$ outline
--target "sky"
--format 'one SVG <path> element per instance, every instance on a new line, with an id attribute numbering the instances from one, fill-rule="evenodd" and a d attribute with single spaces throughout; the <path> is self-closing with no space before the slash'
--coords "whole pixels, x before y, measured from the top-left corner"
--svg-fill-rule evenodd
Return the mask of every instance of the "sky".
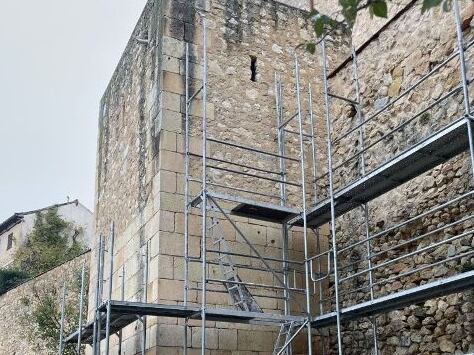
<path id="1" fill-rule="evenodd" d="M 147 0 L 21 0 L 0 0 L 0 222 L 16 212 L 31 210 L 66 201 L 68 196 L 72 200 L 76 198 L 92 211 L 94 205 L 95 173 L 99 101 L 145 4 Z"/>

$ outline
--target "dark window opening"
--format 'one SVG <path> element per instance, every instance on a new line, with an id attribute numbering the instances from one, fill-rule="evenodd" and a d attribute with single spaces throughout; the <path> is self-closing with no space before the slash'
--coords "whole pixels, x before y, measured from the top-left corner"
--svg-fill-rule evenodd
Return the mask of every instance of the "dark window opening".
<path id="1" fill-rule="evenodd" d="M 251 81 L 256 82 L 257 80 L 257 58 L 254 56 L 250 56 L 251 62 L 251 67 L 250 65 L 251 73 Z"/>
<path id="2" fill-rule="evenodd" d="M 8 250 L 12 248 L 13 246 L 13 233 L 12 233 L 8 235 L 7 243 L 7 247 L 6 249 Z"/>

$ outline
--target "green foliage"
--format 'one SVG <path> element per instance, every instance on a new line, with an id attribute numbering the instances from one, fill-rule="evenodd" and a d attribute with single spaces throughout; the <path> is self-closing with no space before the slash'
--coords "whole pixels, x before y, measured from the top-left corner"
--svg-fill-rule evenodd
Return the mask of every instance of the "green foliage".
<path id="1" fill-rule="evenodd" d="M 381 0 L 382 1 L 374 1 L 369 7 L 369 11 L 372 16 L 380 17 L 383 18 L 387 18 L 388 12 L 388 7 L 386 2 Z"/>
<path id="2" fill-rule="evenodd" d="M 17 270 L 7 268 L 9 269 L 0 269 L 0 295 L 6 292 L 17 285 L 28 279 L 28 274 L 22 271 Z"/>
<path id="3" fill-rule="evenodd" d="M 57 209 L 53 208 L 46 211 L 47 212 L 37 214 L 33 230 L 28 236 L 26 243 L 17 250 L 14 262 L 18 269 L 27 273 L 31 276 L 35 276 L 39 274 L 47 271 L 77 256 L 86 250 L 75 238 L 80 232 L 80 230 L 74 230 L 72 225 L 61 218 L 57 213 Z M 70 242 L 71 235 L 73 240 Z"/>
<path id="4" fill-rule="evenodd" d="M 21 301 L 25 306 L 26 312 L 22 315 L 20 320 L 31 343 L 36 345 L 36 352 L 43 354 L 58 354 L 61 313 L 62 287 L 56 287 L 50 284 L 32 285 L 32 291 L 29 297 L 24 297 Z M 81 276 L 79 272 L 66 295 L 65 312 L 64 334 L 70 334 L 76 330 L 79 316 L 78 297 L 73 297 L 80 294 Z M 86 277 L 83 304 L 84 304 L 83 319 L 86 319 L 87 314 L 88 274 Z M 63 354 L 68 355 L 78 354 L 74 345 L 68 345 L 64 350 Z M 41 342 L 36 341 L 41 338 Z"/>
<path id="5" fill-rule="evenodd" d="M 317 36 L 320 37 L 329 30 L 339 28 L 344 30 L 348 27 L 344 23 L 336 20 L 326 15 L 320 13 L 316 10 L 312 10 L 309 16 L 312 23 L 313 29 Z M 312 46 L 306 49 L 314 54 L 314 44 L 308 44 Z"/>
<path id="6" fill-rule="evenodd" d="M 338 30 L 346 33 L 350 32 L 356 21 L 358 14 L 364 10 L 368 10 L 371 17 L 388 18 L 388 2 L 391 0 L 339 0 L 340 9 L 338 15 L 333 18 L 320 13 L 316 10 L 314 10 L 310 13 L 309 17 L 312 23 L 314 31 L 318 37 L 322 37 L 326 32 L 333 30 Z M 433 8 L 442 5 L 443 11 L 450 11 L 453 0 L 423 0 L 421 11 L 423 13 Z M 314 53 L 314 46 L 307 45 L 307 50 L 312 53 Z"/>
<path id="7" fill-rule="evenodd" d="M 15 286 L 26 278 L 33 277 L 46 272 L 76 257 L 84 252 L 86 248 L 75 238 L 81 233 L 80 229 L 74 228 L 72 224 L 65 221 L 57 214 L 57 209 L 53 208 L 37 214 L 32 232 L 27 236 L 26 243 L 17 250 L 14 257 L 14 270 L 0 270 L 0 294 L 5 290 Z M 32 291 L 29 296 L 21 299 L 26 311 L 21 317 L 21 321 L 31 344 L 36 344 L 36 353 L 47 354 L 57 354 L 60 328 L 61 310 L 61 300 L 62 288 L 57 288 L 57 283 L 42 283 L 40 288 L 39 283 L 32 286 Z M 77 326 L 78 315 L 79 310 L 77 297 L 68 297 L 65 306 L 65 334 L 73 332 Z M 70 295 L 76 295 L 80 293 L 80 274 L 75 279 L 70 290 Z M 64 349 L 64 355 L 76 354 L 75 346 Z M 88 301 L 84 299 L 85 309 Z M 89 284 L 86 277 L 86 286 Z M 86 289 L 84 295 L 88 294 Z"/>

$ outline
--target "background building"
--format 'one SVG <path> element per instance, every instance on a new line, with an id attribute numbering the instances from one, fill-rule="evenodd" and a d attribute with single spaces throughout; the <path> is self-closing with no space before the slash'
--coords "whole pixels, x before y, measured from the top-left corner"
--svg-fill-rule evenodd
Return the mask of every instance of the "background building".
<path id="1" fill-rule="evenodd" d="M 73 234 L 69 237 L 78 241 L 82 241 L 88 249 L 93 238 L 93 213 L 77 200 L 65 203 L 58 204 L 35 210 L 23 212 L 17 212 L 0 224 L 0 267 L 7 267 L 13 260 L 15 253 L 19 246 L 23 244 L 27 239 L 28 235 L 33 229 L 37 213 L 41 213 L 53 208 L 57 209 L 58 215 L 66 221 L 72 223 L 73 227 Z"/>

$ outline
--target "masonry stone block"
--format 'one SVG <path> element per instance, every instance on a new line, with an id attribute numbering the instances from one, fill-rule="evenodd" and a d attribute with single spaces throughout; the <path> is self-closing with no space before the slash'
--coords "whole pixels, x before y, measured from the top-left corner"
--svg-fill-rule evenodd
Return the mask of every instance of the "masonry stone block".
<path id="1" fill-rule="evenodd" d="M 184 208 L 184 196 L 182 195 L 172 194 L 165 192 L 161 192 L 159 196 L 158 197 L 158 202 L 157 207 L 163 210 L 175 212 L 182 212 Z"/>
<path id="2" fill-rule="evenodd" d="M 160 146 L 159 144 L 160 151 L 163 150 L 171 151 L 173 152 L 177 152 L 177 137 L 175 132 L 168 131 L 163 129 L 160 133 Z"/>
<path id="3" fill-rule="evenodd" d="M 172 57 L 178 58 L 182 58 L 185 54 L 185 46 L 184 42 L 174 38 L 166 36 L 162 36 L 162 50 L 164 55 L 168 55 Z"/>
<path id="4" fill-rule="evenodd" d="M 176 179 L 177 179 L 176 173 L 166 170 L 160 170 L 154 179 L 153 185 L 154 189 L 154 194 L 157 195 L 162 192 L 176 193 L 177 183 Z"/>
<path id="5" fill-rule="evenodd" d="M 163 71 L 169 72 L 172 73 L 181 74 L 180 71 L 180 60 L 177 58 L 170 56 L 163 56 L 163 60 L 162 65 Z"/>
<path id="6" fill-rule="evenodd" d="M 160 155 L 159 158 L 159 165 L 160 169 L 176 172 L 182 173 L 184 169 L 184 159 L 183 155 L 178 153 L 169 151 L 163 150 Z"/>
<path id="7" fill-rule="evenodd" d="M 218 349 L 218 330 L 216 329 L 211 329 L 207 328 L 206 331 L 206 344 L 208 349 Z M 201 340 L 201 329 L 193 326 L 192 331 L 192 346 L 195 348 L 200 348 Z"/>
<path id="8" fill-rule="evenodd" d="M 164 105 L 163 104 L 157 116 L 156 131 L 157 135 L 161 130 L 165 130 L 173 132 L 181 132 L 182 126 L 182 114 L 178 111 L 172 109 Z"/>
<path id="9" fill-rule="evenodd" d="M 165 109 L 176 112 L 183 112 L 185 111 L 181 111 L 181 104 L 182 98 L 180 94 L 171 92 L 169 91 L 161 91 L 159 99 L 161 106 L 162 109 Z"/>
<path id="10" fill-rule="evenodd" d="M 184 281 L 173 280 L 161 279 L 158 282 L 158 300 L 179 301 L 183 300 Z M 190 300 L 196 299 L 195 292 L 189 292 Z"/>
<path id="11" fill-rule="evenodd" d="M 218 329 L 218 333 L 219 347 L 222 350 L 237 350 L 237 330 L 233 329 Z"/>
<path id="12" fill-rule="evenodd" d="M 264 336 L 260 333 L 246 330 L 238 330 L 237 332 L 238 346 L 238 350 L 259 351 L 271 351 L 273 348 L 273 344 L 274 340 L 272 337 Z"/>

